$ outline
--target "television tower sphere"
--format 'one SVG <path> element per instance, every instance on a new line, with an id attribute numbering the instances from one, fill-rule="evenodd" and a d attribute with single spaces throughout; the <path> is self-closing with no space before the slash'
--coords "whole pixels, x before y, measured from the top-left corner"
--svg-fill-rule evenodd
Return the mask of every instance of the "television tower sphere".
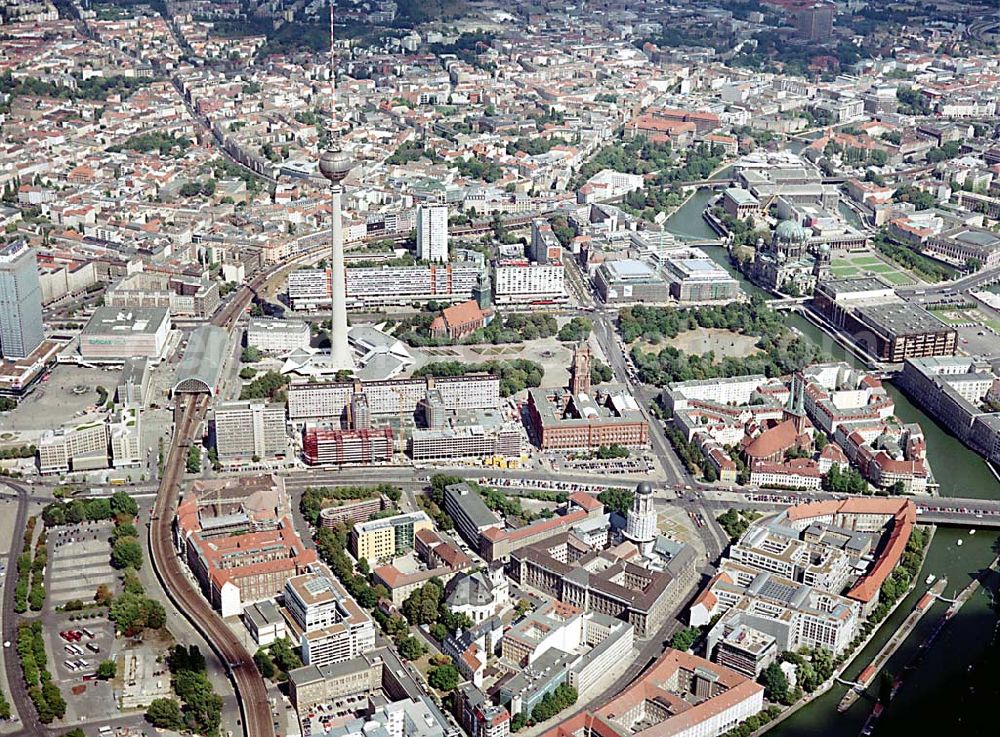
<path id="1" fill-rule="evenodd" d="M 333 183 L 338 183 L 344 180 L 353 167 L 353 164 L 348 155 L 339 148 L 335 147 L 324 152 L 321 157 L 319 163 L 319 171 L 324 177 Z"/>

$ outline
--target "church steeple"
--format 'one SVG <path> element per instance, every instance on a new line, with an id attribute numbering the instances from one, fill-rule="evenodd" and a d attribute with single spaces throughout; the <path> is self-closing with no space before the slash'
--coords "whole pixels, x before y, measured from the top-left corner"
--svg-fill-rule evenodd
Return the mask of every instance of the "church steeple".
<path id="1" fill-rule="evenodd" d="M 792 376 L 789 396 L 783 411 L 783 420 L 793 420 L 795 424 L 796 432 L 801 435 L 805 429 L 806 413 L 804 407 L 804 382 L 800 373 L 796 372 Z"/>

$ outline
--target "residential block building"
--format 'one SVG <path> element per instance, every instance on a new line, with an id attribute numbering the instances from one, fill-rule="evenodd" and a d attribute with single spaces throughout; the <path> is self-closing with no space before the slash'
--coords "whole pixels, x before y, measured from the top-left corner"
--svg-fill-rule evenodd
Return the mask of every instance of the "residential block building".
<path id="1" fill-rule="evenodd" d="M 286 427 L 284 405 L 253 401 L 219 402 L 214 409 L 214 425 L 217 451 L 220 459 L 262 459 L 288 453 L 289 439 Z"/>

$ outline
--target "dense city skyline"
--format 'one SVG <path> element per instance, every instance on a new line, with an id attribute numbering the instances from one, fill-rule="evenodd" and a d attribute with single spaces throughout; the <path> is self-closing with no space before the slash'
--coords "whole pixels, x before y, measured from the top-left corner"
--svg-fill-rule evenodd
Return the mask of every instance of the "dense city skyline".
<path id="1" fill-rule="evenodd" d="M 997 696 L 1000 492 L 1000 21 L 995 4 L 788 0 L 675 0 L 500 3 L 482 0 L 0 0 L 0 496 L 6 533 L 0 732 L 35 737 L 136 737 L 141 734 L 372 737 L 791 737 L 985 731 Z"/>

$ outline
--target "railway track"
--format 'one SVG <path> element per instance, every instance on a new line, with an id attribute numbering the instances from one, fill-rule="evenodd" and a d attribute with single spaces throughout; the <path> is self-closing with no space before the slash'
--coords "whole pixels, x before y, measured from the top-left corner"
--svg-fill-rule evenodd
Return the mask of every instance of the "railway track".
<path id="1" fill-rule="evenodd" d="M 265 685 L 251 657 L 237 637 L 214 611 L 208 602 L 185 575 L 173 544 L 173 523 L 179 498 L 180 485 L 187 449 L 195 439 L 198 428 L 203 420 L 208 406 L 208 397 L 204 395 L 186 396 L 181 418 L 175 430 L 175 439 L 170 450 L 153 510 L 149 528 L 150 548 L 156 573 L 174 604 L 202 634 L 223 662 L 233 683 L 242 715 L 245 737 L 274 737 L 274 731 Z"/>
<path id="2" fill-rule="evenodd" d="M 204 637 L 224 664 L 233 685 L 242 716 L 243 732 L 247 737 L 274 737 L 273 723 L 265 685 L 250 654 L 239 639 L 216 613 L 202 594 L 186 576 L 173 544 L 173 528 L 188 449 L 197 438 L 197 432 L 205 418 L 210 398 L 205 395 L 187 395 L 176 399 L 182 407 L 153 508 L 149 528 L 149 543 L 154 569 L 164 589 L 175 605 Z M 249 304 L 256 289 L 266 278 L 262 275 L 241 288 L 212 319 L 212 324 L 231 331 Z"/>

